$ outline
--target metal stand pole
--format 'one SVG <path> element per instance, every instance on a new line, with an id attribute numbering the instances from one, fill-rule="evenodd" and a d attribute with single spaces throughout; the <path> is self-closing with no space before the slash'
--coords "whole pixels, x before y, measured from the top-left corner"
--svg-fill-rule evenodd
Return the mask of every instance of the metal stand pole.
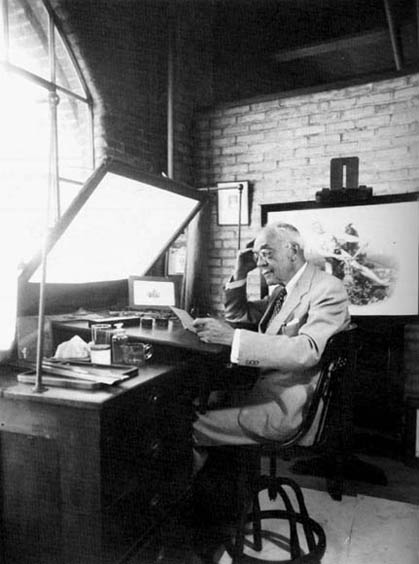
<path id="1" fill-rule="evenodd" d="M 241 220 L 242 204 L 242 200 L 243 186 L 244 185 L 240 184 L 238 185 L 239 195 L 238 218 L 238 250 L 240 250 L 241 244 Z"/>
<path id="2" fill-rule="evenodd" d="M 59 102 L 59 98 L 55 92 L 49 92 L 49 101 L 51 112 L 50 160 L 49 180 L 47 206 L 46 213 L 46 229 L 42 252 L 40 292 L 38 314 L 38 334 L 36 360 L 36 373 L 35 384 L 33 390 L 36 393 L 40 393 L 46 390 L 42 383 L 42 363 L 44 352 L 44 330 L 45 308 L 45 293 L 48 249 L 50 222 L 50 213 L 51 201 L 53 202 L 55 213 L 55 220 L 57 220 L 60 214 L 60 209 L 58 183 L 58 143 L 56 131 L 57 117 L 57 107 Z"/>

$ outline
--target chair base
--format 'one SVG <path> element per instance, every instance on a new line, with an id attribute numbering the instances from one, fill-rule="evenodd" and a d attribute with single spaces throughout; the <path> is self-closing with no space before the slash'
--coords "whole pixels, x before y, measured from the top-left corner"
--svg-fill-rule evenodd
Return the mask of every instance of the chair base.
<path id="1" fill-rule="evenodd" d="M 252 511 L 248 513 L 247 508 L 240 516 L 236 529 L 234 542 L 226 543 L 225 547 L 232 559 L 233 564 L 259 564 L 266 562 L 273 564 L 320 564 L 326 549 L 326 537 L 323 528 L 308 515 L 302 492 L 298 484 L 289 478 L 261 476 L 253 486 L 253 504 Z M 289 526 L 289 538 L 286 543 L 286 549 L 290 554 L 290 558 L 279 560 L 265 559 L 244 554 L 245 533 L 253 533 L 253 547 L 255 551 L 262 551 L 262 538 L 279 537 L 275 531 L 267 531 L 262 529 L 261 521 L 265 519 L 276 519 L 287 522 Z M 266 489 L 271 500 L 275 499 L 279 495 L 282 499 L 285 509 L 273 509 L 261 510 L 259 504 L 259 493 Z M 284 487 L 284 486 L 293 492 L 294 504 Z M 245 528 L 248 523 L 252 523 L 252 531 Z"/>

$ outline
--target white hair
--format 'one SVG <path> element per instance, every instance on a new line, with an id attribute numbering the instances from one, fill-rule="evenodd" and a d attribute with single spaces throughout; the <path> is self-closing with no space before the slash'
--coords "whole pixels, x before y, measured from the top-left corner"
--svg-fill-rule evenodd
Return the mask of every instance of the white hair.
<path id="1" fill-rule="evenodd" d="M 304 248 L 304 244 L 303 239 L 300 233 L 296 227 L 290 224 L 282 222 L 277 223 L 267 224 L 263 229 L 263 231 L 275 234 L 280 240 L 288 242 L 292 244 L 297 244 L 302 251 Z"/>

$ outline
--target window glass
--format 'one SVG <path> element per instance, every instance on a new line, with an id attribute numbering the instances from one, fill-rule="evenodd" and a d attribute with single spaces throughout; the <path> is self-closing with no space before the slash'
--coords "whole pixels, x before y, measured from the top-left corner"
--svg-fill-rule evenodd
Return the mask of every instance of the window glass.
<path id="1" fill-rule="evenodd" d="M 58 209 L 51 210 L 53 204 L 48 199 L 51 172 L 58 168 L 61 212 L 68 207 L 92 171 L 93 144 L 91 130 L 91 109 L 73 61 L 68 55 L 63 41 L 55 30 L 56 77 L 58 84 L 69 90 L 69 94 L 58 92 L 57 120 L 53 119 L 53 107 L 50 103 L 49 93 L 55 86 L 44 82 L 51 80 L 49 45 L 49 33 L 50 17 L 42 0 L 1 0 L 0 19 L 0 238 L 2 242 L 2 278 L 0 286 L 0 353 L 10 347 L 14 338 L 17 294 L 17 278 L 20 271 L 42 246 L 47 228 L 47 209 L 53 212 L 49 214 L 55 221 Z M 52 142 L 58 138 L 58 163 L 52 160 L 54 154 Z M 21 69 L 33 73 L 31 77 L 21 73 Z M 2 20 L 5 14 L 8 21 Z M 7 60 L 9 65 L 2 64 Z"/>
<path id="2" fill-rule="evenodd" d="M 1 72 L 0 77 L 0 154 L 1 215 L 0 227 L 2 234 L 0 240 L 14 243 L 5 245 L 5 251 L 12 253 L 19 264 L 29 258 L 39 246 L 40 235 L 45 231 L 48 185 L 50 124 L 49 115 L 48 92 L 34 84 L 25 82 L 20 78 Z"/>
<path id="3" fill-rule="evenodd" d="M 50 80 L 50 71 L 48 41 L 48 14 L 43 4 L 42 0 L 9 0 L 8 5 L 9 49 L 9 62 L 47 80 Z"/>
<path id="4" fill-rule="evenodd" d="M 48 259 L 47 281 L 57 283 L 77 283 L 124 279 L 131 275 L 144 275 L 158 256 L 165 248 L 177 230 L 188 217 L 197 204 L 197 200 L 112 173 L 107 173 L 81 210 L 50 252 Z M 38 271 L 32 281 L 39 280 L 40 276 Z"/>
<path id="5" fill-rule="evenodd" d="M 73 63 L 61 37 L 57 29 L 55 31 L 55 43 L 56 65 L 56 83 L 65 88 L 82 96 L 86 96 L 80 80 Z"/>
<path id="6" fill-rule="evenodd" d="M 0 309 L 2 313 L 0 320 L 0 351 L 9 349 L 14 337 L 17 293 L 17 277 L 23 263 L 27 261 L 42 244 L 42 236 L 46 228 L 49 156 L 49 121 L 48 92 L 32 84 L 27 84 L 23 87 L 21 79 L 0 72 L 0 184 L 1 188 L 0 223 L 1 258 L 2 270 L 0 292 Z"/>
<path id="7" fill-rule="evenodd" d="M 0 0 L 0 60 L 5 60 L 6 58 L 6 43 L 5 26 L 2 2 Z"/>
<path id="8" fill-rule="evenodd" d="M 90 110 L 86 103 L 59 91 L 58 95 L 59 101 L 57 109 L 58 148 L 60 177 L 65 179 L 76 180 L 83 183 L 89 176 L 92 171 L 92 147 L 90 133 L 91 122 L 90 121 Z"/>

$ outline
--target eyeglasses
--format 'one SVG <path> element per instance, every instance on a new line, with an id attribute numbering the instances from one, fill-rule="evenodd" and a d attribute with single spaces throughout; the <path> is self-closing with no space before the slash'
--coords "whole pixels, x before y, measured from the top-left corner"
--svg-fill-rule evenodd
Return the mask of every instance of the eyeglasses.
<path id="1" fill-rule="evenodd" d="M 259 251 L 254 251 L 253 254 L 253 258 L 255 263 L 257 263 L 259 259 L 260 259 L 265 262 L 272 259 L 274 255 L 274 251 L 271 249 L 262 249 Z"/>

